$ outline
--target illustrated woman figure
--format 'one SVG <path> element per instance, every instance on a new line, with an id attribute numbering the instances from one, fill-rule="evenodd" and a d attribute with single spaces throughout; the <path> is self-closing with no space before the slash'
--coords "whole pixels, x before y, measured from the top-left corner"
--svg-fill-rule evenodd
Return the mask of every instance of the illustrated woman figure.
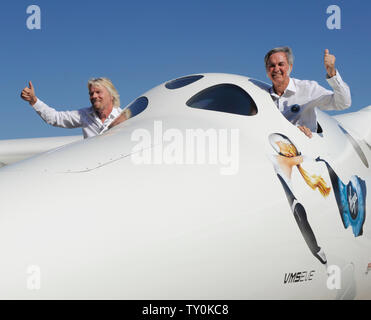
<path id="1" fill-rule="evenodd" d="M 301 164 L 306 160 L 314 160 L 301 155 L 295 145 L 291 142 L 289 138 L 282 134 L 274 133 L 269 136 L 270 144 L 277 153 L 277 154 L 270 156 L 275 169 L 277 176 L 281 183 L 284 189 L 293 214 L 304 239 L 313 255 L 323 264 L 327 263 L 326 255 L 317 242 L 316 238 L 307 218 L 307 215 L 304 207 L 297 199 L 294 194 L 291 179 L 293 168 L 296 167 L 299 171 L 305 182 L 313 189 L 318 189 L 321 194 L 325 197 L 329 195 L 331 188 L 327 186 L 325 180 L 320 176 L 308 174 L 302 167 Z"/>

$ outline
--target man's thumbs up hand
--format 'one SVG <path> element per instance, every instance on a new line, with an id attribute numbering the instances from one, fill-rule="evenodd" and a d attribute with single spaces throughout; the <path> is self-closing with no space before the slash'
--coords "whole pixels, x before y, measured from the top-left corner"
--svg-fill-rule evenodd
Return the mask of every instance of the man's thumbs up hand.
<path id="1" fill-rule="evenodd" d="M 330 54 L 328 49 L 325 49 L 324 56 L 324 65 L 326 69 L 327 73 L 329 77 L 332 77 L 336 75 L 335 62 L 336 59 L 335 56 Z"/>
<path id="2" fill-rule="evenodd" d="M 29 81 L 29 87 L 25 87 L 22 91 L 21 94 L 21 98 L 28 102 L 32 105 L 33 105 L 37 102 L 37 98 L 35 95 L 35 93 L 33 85 L 31 81 Z"/>

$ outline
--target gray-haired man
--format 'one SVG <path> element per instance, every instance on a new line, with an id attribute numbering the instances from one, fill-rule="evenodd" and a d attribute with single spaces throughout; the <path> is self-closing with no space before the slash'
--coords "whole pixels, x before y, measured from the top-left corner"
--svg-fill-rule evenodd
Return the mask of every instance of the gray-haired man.
<path id="1" fill-rule="evenodd" d="M 266 71 L 268 76 L 272 82 L 272 86 L 269 91 L 274 102 L 285 117 L 302 131 L 311 139 L 312 133 L 317 131 L 317 120 L 315 108 L 319 108 L 323 110 L 342 110 L 350 107 L 351 103 L 350 89 L 340 76 L 339 72 L 335 67 L 335 56 L 330 54 L 327 48 L 324 55 L 324 65 L 327 72 L 327 81 L 334 91 L 327 90 L 314 81 L 300 80 L 290 77 L 293 65 L 293 56 L 291 48 L 287 47 L 280 47 L 270 50 L 264 57 Z"/>

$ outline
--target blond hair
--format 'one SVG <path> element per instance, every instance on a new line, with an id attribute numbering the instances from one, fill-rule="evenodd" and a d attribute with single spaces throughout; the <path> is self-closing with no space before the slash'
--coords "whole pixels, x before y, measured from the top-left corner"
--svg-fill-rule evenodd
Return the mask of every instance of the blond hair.
<path id="1" fill-rule="evenodd" d="M 101 77 L 99 78 L 93 78 L 88 81 L 88 88 L 90 91 L 90 87 L 93 86 L 98 86 L 106 88 L 110 94 L 112 98 L 113 102 L 113 107 L 117 107 L 116 108 L 120 106 L 120 97 L 118 93 L 111 80 L 107 78 Z"/>

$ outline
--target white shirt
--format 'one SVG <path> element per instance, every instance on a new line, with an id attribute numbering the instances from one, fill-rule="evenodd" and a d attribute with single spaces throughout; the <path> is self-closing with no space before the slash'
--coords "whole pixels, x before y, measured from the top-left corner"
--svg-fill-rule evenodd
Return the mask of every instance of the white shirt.
<path id="1" fill-rule="evenodd" d="M 94 111 L 93 107 L 83 108 L 78 110 L 70 111 L 57 111 L 53 108 L 50 107 L 39 99 L 33 106 L 35 110 L 45 122 L 49 124 L 57 127 L 68 128 L 75 128 L 82 127 L 84 138 L 92 137 L 100 133 L 120 114 L 122 110 L 118 107 L 113 107 L 112 111 L 105 121 L 103 123 Z"/>
<path id="2" fill-rule="evenodd" d="M 289 84 L 281 97 L 274 92 L 273 86 L 268 90 L 272 98 L 275 103 L 284 116 L 292 123 L 297 126 L 306 126 L 313 132 L 317 132 L 317 118 L 315 108 L 317 107 L 323 110 L 342 110 L 351 106 L 351 99 L 350 90 L 348 86 L 342 79 L 338 71 L 336 71 L 336 76 L 327 79 L 327 81 L 334 91 L 328 90 L 319 85 L 316 81 L 300 80 L 294 78 L 290 78 Z"/>

